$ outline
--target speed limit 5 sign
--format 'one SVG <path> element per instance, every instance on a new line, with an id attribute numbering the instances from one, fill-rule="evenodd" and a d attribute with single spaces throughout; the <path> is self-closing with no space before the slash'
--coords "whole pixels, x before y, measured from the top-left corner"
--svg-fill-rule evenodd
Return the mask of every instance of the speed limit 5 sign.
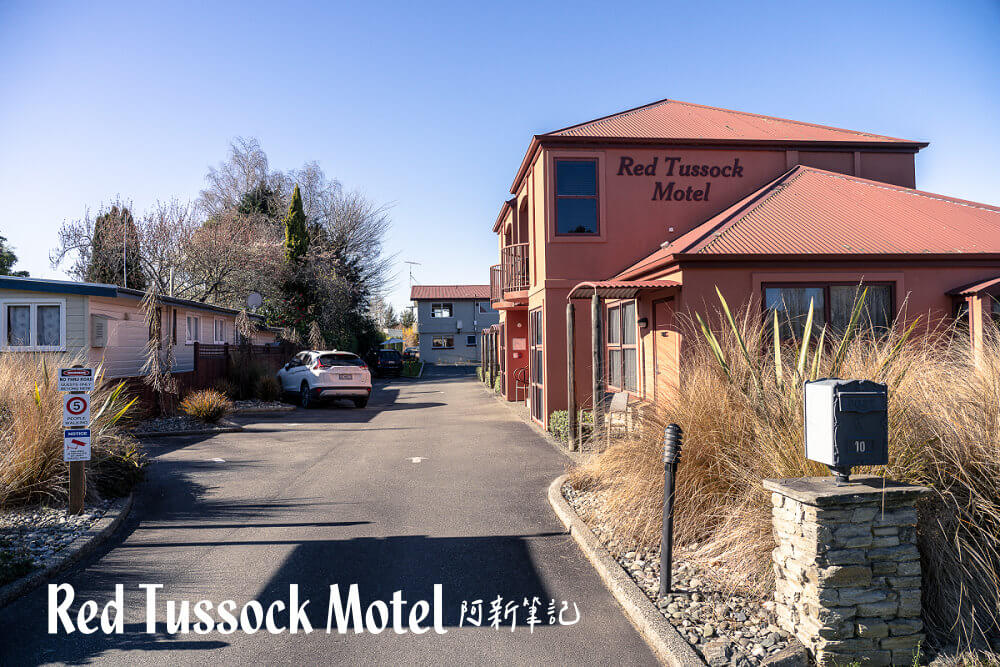
<path id="1" fill-rule="evenodd" d="M 67 394 L 63 396 L 63 427 L 71 429 L 76 428 L 87 428 L 90 424 L 90 394 L 79 393 L 77 394 Z"/>

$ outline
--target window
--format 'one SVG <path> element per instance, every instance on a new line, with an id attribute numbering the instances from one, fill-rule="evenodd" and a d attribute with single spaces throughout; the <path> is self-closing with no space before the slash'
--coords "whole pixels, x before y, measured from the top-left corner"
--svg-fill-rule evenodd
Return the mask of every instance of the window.
<path id="1" fill-rule="evenodd" d="M 453 303 L 432 303 L 431 310 L 431 318 L 451 318 L 453 315 Z"/>
<path id="2" fill-rule="evenodd" d="M 543 420 L 544 400 L 544 357 L 542 309 L 531 310 L 529 314 L 529 337 L 530 347 L 529 354 L 531 410 L 532 417 L 539 421 Z"/>
<path id="3" fill-rule="evenodd" d="M 891 324 L 894 310 L 892 284 L 813 284 L 803 285 L 790 284 L 786 285 L 765 285 L 763 289 L 764 307 L 770 317 L 770 311 L 777 312 L 781 339 L 801 338 L 811 303 L 813 304 L 813 329 L 815 333 L 827 325 L 833 333 L 840 333 L 847 327 L 856 301 L 863 289 L 867 289 L 864 307 L 858 321 L 860 331 L 869 331 L 879 334 L 886 332 Z"/>
<path id="4" fill-rule="evenodd" d="M 226 321 L 221 319 L 214 319 L 214 343 L 221 344 L 227 342 L 226 337 Z"/>
<path id="5" fill-rule="evenodd" d="M 597 159 L 556 159 L 555 163 L 556 179 L 555 197 L 556 235 L 595 235 L 599 233 L 599 226 L 597 176 Z"/>
<path id="6" fill-rule="evenodd" d="M 477 347 L 477 339 L 476 335 L 467 335 L 467 340 L 466 345 L 469 347 Z"/>
<path id="7" fill-rule="evenodd" d="M 432 349 L 450 349 L 454 348 L 454 336 L 434 336 L 432 339 Z"/>
<path id="8" fill-rule="evenodd" d="M 177 334 L 177 322 L 178 316 L 177 309 L 172 309 L 171 332 L 171 340 L 173 345 L 177 344 L 178 337 Z"/>
<path id="9" fill-rule="evenodd" d="M 191 343 L 195 342 L 199 340 L 199 317 L 188 315 L 187 317 L 186 342 Z"/>
<path id="10" fill-rule="evenodd" d="M 488 314 L 492 311 L 488 302 L 477 302 L 477 308 L 478 314 Z"/>
<path id="11" fill-rule="evenodd" d="M 347 366 L 366 367 L 365 363 L 361 358 L 354 354 L 348 353 L 337 353 L 335 354 L 324 354 L 319 356 L 319 365 L 322 367 Z"/>
<path id="12" fill-rule="evenodd" d="M 610 388 L 633 392 L 638 391 L 638 378 L 636 301 L 630 301 L 617 306 L 609 307 L 607 313 L 607 355 L 607 381 Z"/>
<path id="13" fill-rule="evenodd" d="M 13 299 L 2 301 L 3 333 L 3 349 L 10 350 L 39 351 L 65 351 L 65 300 L 46 300 L 32 301 Z"/>

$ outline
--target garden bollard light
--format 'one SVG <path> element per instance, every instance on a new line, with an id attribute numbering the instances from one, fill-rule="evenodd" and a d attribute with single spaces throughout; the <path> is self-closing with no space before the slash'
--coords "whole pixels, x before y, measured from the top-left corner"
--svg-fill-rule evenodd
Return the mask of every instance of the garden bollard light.
<path id="1" fill-rule="evenodd" d="M 674 486 L 677 464 L 680 460 L 683 432 L 679 425 L 671 423 L 665 428 L 663 461 L 664 465 L 664 493 L 660 564 L 660 578 L 659 597 L 663 597 L 670 593 L 672 573 L 672 555 L 674 500 Z"/>

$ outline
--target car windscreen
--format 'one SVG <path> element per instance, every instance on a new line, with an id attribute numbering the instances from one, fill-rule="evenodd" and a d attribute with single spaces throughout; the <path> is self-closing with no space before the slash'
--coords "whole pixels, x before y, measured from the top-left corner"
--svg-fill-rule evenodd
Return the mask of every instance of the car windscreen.
<path id="1" fill-rule="evenodd" d="M 351 354 L 324 354 L 319 357 L 319 364 L 324 367 L 343 366 L 356 366 L 360 367 L 365 365 L 362 359 L 355 355 Z"/>
<path id="2" fill-rule="evenodd" d="M 379 356 L 381 360 L 386 361 L 399 361 L 401 358 L 401 353 L 395 350 L 384 350 L 379 352 Z"/>

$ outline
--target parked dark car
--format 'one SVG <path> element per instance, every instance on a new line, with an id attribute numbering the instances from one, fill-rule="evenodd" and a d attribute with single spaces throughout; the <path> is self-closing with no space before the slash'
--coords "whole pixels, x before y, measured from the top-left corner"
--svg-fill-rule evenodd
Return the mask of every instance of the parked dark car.
<path id="1" fill-rule="evenodd" d="M 398 376 L 401 374 L 403 365 L 403 358 L 401 353 L 396 350 L 379 350 L 372 353 L 369 358 L 368 363 L 378 376 L 384 376 L 391 375 Z"/>
<path id="2" fill-rule="evenodd" d="M 402 356 L 404 361 L 415 360 L 419 360 L 419 347 L 412 346 L 404 349 Z"/>

